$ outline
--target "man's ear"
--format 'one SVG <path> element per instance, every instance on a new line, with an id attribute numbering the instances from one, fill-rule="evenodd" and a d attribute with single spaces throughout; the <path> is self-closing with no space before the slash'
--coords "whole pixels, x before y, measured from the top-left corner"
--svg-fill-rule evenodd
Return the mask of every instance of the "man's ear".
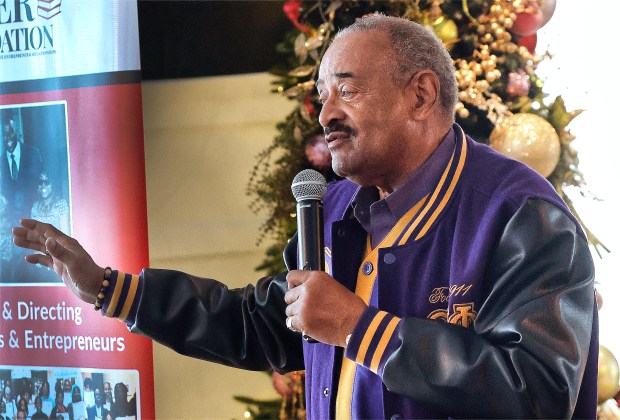
<path id="1" fill-rule="evenodd" d="M 436 74 L 429 70 L 423 70 L 413 75 L 406 86 L 408 96 L 411 101 L 411 105 L 410 110 L 412 118 L 416 120 L 426 120 L 436 113 L 439 106 L 440 83 Z"/>

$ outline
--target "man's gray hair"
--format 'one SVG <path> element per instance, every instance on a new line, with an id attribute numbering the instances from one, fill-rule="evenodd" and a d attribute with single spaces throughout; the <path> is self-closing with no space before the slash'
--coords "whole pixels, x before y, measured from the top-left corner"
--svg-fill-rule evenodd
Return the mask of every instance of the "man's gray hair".
<path id="1" fill-rule="evenodd" d="M 358 19 L 351 25 L 339 31 L 334 39 L 337 39 L 353 33 L 373 30 L 386 32 L 390 36 L 395 54 L 395 58 L 397 67 L 393 73 L 394 80 L 397 84 L 401 84 L 408 80 L 414 74 L 422 70 L 429 70 L 436 74 L 440 82 L 440 102 L 447 114 L 454 118 L 454 109 L 457 101 L 458 90 L 453 63 L 449 53 L 439 38 L 434 34 L 432 30 L 422 25 L 406 19 L 377 14 Z"/>

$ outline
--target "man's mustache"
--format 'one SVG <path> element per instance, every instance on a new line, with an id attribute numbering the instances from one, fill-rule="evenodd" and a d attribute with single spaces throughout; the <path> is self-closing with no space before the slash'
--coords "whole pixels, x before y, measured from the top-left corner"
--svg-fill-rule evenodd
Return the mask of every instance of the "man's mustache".
<path id="1" fill-rule="evenodd" d="M 350 136 L 352 136 L 356 135 L 356 131 L 351 127 L 341 122 L 337 121 L 336 121 L 329 124 L 324 129 L 324 135 L 326 136 L 333 132 L 343 132 Z"/>

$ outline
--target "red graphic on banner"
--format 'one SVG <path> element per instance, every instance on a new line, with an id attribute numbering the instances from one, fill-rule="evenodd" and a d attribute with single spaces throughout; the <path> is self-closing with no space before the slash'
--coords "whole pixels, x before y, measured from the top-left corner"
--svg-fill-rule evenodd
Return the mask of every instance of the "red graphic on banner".
<path id="1" fill-rule="evenodd" d="M 60 146 L 48 147 L 44 140 L 21 139 L 22 151 L 28 146 L 40 148 L 44 161 L 61 163 L 46 166 L 36 178 L 38 197 L 33 197 L 34 203 L 24 207 L 37 211 L 36 200 L 42 201 L 49 190 L 69 190 L 62 198 L 70 209 L 70 233 L 80 241 L 98 264 L 111 266 L 128 273 L 137 273 L 148 264 L 148 250 L 144 156 L 141 104 L 141 86 L 137 84 L 122 84 L 0 96 L 0 111 L 9 109 L 16 115 L 21 115 L 25 124 L 29 115 L 33 118 L 58 107 L 66 110 L 67 157 L 63 160 Z M 125 405 L 114 405 L 117 416 L 155 418 L 151 341 L 142 337 L 131 334 L 123 323 L 103 317 L 90 306 L 80 301 L 62 284 L 49 279 L 45 268 L 32 266 L 27 277 L 20 274 L 22 265 L 10 265 L 12 280 L 0 285 L 0 384 L 12 383 L 13 387 L 35 389 L 38 393 L 51 386 L 51 394 L 65 392 L 64 401 L 44 402 L 45 409 L 64 406 L 80 413 L 95 409 L 101 414 L 105 406 L 97 403 L 104 387 L 118 392 Z M 112 410 L 109 394 L 107 410 Z M 50 160 L 54 153 L 61 157 Z M 32 217 L 30 211 L 22 217 Z"/>

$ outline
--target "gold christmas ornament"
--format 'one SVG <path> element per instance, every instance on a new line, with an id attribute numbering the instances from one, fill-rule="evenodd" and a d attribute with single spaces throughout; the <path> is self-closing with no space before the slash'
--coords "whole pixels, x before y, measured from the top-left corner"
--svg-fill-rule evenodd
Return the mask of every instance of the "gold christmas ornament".
<path id="1" fill-rule="evenodd" d="M 509 157 L 526 164 L 546 178 L 553 172 L 559 160 L 560 154 L 560 141 L 556 131 L 550 123 L 540 116 L 528 113 L 517 113 L 503 119 L 496 125 L 490 136 L 490 146 L 497 151 Z"/>
<path id="2" fill-rule="evenodd" d="M 609 399 L 614 397 L 620 388 L 620 369 L 617 361 L 611 351 L 601 344 L 599 347 L 598 372 L 598 400 L 599 404 Z"/>
<path id="3" fill-rule="evenodd" d="M 456 24 L 453 20 L 446 18 L 442 16 L 433 23 L 431 27 L 440 40 L 443 42 L 447 49 L 451 49 L 458 40 L 458 29 Z"/>

